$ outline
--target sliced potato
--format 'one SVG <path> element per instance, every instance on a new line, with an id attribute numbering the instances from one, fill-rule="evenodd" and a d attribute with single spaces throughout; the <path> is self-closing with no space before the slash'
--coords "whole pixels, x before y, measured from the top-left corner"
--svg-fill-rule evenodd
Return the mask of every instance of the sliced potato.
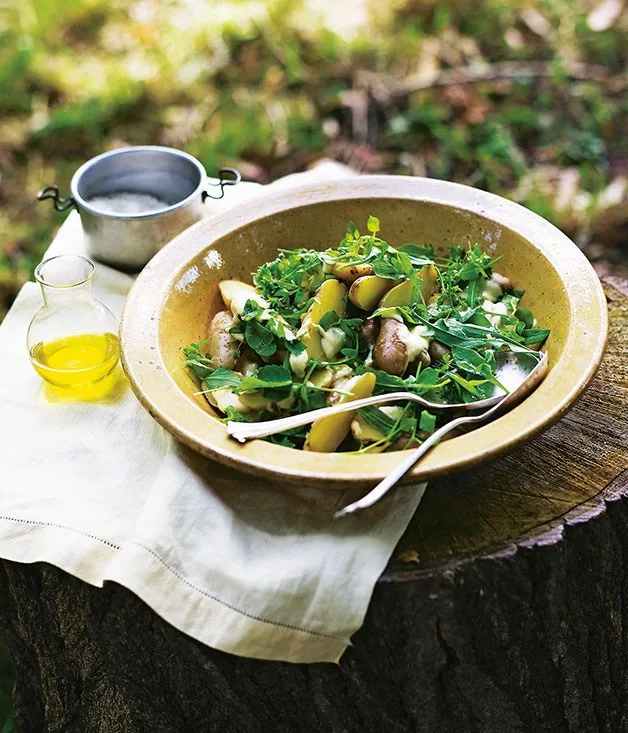
<path id="1" fill-rule="evenodd" d="M 374 310 L 384 295 L 394 287 L 397 281 L 387 279 L 374 275 L 368 275 L 359 278 L 353 282 L 349 291 L 349 298 L 352 303 L 363 310 L 368 311 Z"/>
<path id="2" fill-rule="evenodd" d="M 255 411 L 266 410 L 270 409 L 273 403 L 273 401 L 263 395 L 261 390 L 254 390 L 256 391 L 244 392 L 237 396 L 240 402 L 248 408 Z"/>
<path id="3" fill-rule="evenodd" d="M 334 452 L 347 435 L 355 412 L 349 412 L 320 419 L 314 422 L 309 432 L 304 446 L 304 450 L 320 452 Z M 338 402 L 346 402 L 370 396 L 375 386 L 376 379 L 375 374 L 369 372 L 352 378 L 343 386 L 343 391 L 350 393 L 341 395 Z"/>
<path id="4" fill-rule="evenodd" d="M 324 281 L 318 290 L 313 301 L 305 315 L 299 333 L 300 341 L 305 345 L 309 358 L 321 361 L 326 360 L 322 345 L 322 337 L 318 329 L 318 325 L 323 316 L 330 311 L 335 311 L 342 319 L 346 312 L 345 297 L 348 291 L 344 284 L 334 279 Z"/>
<path id="5" fill-rule="evenodd" d="M 405 280 L 388 291 L 379 302 L 378 308 L 409 306 L 411 304 L 414 290 L 411 280 Z M 434 265 L 430 264 L 425 266 L 419 271 L 418 276 L 422 278 L 421 292 L 425 301 L 429 300 L 434 294 L 438 285 L 438 278 L 437 271 Z"/>
<path id="6" fill-rule="evenodd" d="M 371 265 L 367 264 L 355 265 L 350 265 L 334 264 L 331 269 L 331 271 L 334 276 L 348 284 L 352 283 L 359 278 L 365 276 L 372 275 L 373 271 Z"/>
<path id="7" fill-rule="evenodd" d="M 234 317 L 230 311 L 222 311 L 214 315 L 209 328 L 208 339 L 208 354 L 212 362 L 215 367 L 223 367 L 229 369 L 234 369 L 238 355 L 240 344 L 228 331 L 234 326 Z"/>
<path id="8" fill-rule="evenodd" d="M 334 372 L 328 367 L 323 367 L 315 370 L 311 375 L 307 383 L 320 388 L 329 388 L 334 380 Z"/>
<path id="9" fill-rule="evenodd" d="M 354 438 L 363 443 L 371 443 L 380 441 L 384 438 L 384 434 L 365 420 L 358 412 L 351 422 L 351 430 Z M 398 419 L 402 413 L 403 408 L 395 405 L 379 407 L 383 413 L 394 420 Z"/>
<path id="10" fill-rule="evenodd" d="M 411 303 L 413 292 L 413 283 L 409 280 L 405 280 L 386 292 L 379 302 L 378 307 L 383 308 L 406 306 Z"/>
<path id="11" fill-rule="evenodd" d="M 245 377 L 250 376 L 255 373 L 255 372 L 260 366 L 257 355 L 248 347 L 245 345 L 235 367 L 235 371 L 239 372 Z"/>
<path id="12" fill-rule="evenodd" d="M 252 285 L 236 280 L 225 280 L 220 282 L 219 287 L 222 299 L 227 307 L 236 315 L 241 315 L 248 300 L 251 300 L 257 303 L 263 308 L 267 308 L 269 303 L 260 295 Z"/>
<path id="13" fill-rule="evenodd" d="M 420 271 L 418 276 L 422 278 L 421 290 L 423 297 L 426 301 L 436 292 L 439 286 L 438 274 L 436 268 L 433 264 L 425 265 Z"/>
<path id="14" fill-rule="evenodd" d="M 363 443 L 371 443 L 380 441 L 384 438 L 384 434 L 370 424 L 359 414 L 356 413 L 351 423 L 351 430 L 354 438 Z"/>
<path id="15" fill-rule="evenodd" d="M 207 394 L 208 401 L 224 413 L 226 413 L 228 407 L 232 407 L 237 411 L 244 414 L 251 412 L 252 408 L 241 401 L 240 396 L 235 394 L 231 388 L 227 387 L 215 390 Z"/>

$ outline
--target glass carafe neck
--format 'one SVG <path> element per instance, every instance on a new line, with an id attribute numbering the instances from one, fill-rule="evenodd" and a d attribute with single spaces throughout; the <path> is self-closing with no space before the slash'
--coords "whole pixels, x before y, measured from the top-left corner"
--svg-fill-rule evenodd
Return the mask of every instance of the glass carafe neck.
<path id="1" fill-rule="evenodd" d="M 67 254 L 69 255 L 60 255 L 43 261 L 36 269 L 35 276 L 41 288 L 45 306 L 54 307 L 72 301 L 91 301 L 91 282 L 95 271 L 94 264 L 87 258 L 80 255 Z"/>

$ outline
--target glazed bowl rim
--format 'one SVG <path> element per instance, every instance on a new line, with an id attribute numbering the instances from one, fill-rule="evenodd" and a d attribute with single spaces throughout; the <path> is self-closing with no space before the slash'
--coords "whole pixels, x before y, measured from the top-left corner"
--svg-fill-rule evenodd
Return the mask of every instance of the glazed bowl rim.
<path id="1" fill-rule="evenodd" d="M 370 455 L 327 454 L 322 469 L 319 453 L 308 453 L 258 440 L 242 445 L 227 437 L 224 425 L 184 393 L 167 371 L 159 347 L 159 323 L 165 302 L 181 271 L 200 253 L 255 221 L 293 209 L 330 202 L 371 199 L 403 199 L 438 204 L 484 217 L 499 227 L 503 226 L 527 240 L 551 263 L 561 279 L 571 309 L 563 353 L 539 390 L 505 416 L 466 435 L 438 444 L 405 479 L 417 481 L 465 469 L 507 452 L 559 419 L 586 387 L 601 362 L 608 329 L 606 301 L 599 279 L 579 248 L 556 227 L 530 210 L 499 196 L 456 183 L 425 178 L 396 176 L 362 176 L 326 182 L 315 182 L 261 196 L 242 206 L 202 220 L 183 232 L 156 255 L 138 277 L 129 294 L 122 315 L 120 333 L 122 363 L 136 396 L 153 417 L 178 439 L 200 453 L 245 472 L 293 483 L 309 483 L 328 487 L 351 484 L 367 485 L 383 478 L 398 461 L 394 453 Z M 150 368 L 145 364 L 150 355 L 159 361 Z"/>

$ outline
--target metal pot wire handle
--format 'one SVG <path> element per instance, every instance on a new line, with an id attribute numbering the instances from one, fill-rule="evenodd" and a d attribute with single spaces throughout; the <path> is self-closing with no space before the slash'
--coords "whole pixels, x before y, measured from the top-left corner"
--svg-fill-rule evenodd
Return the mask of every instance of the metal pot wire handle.
<path id="1" fill-rule="evenodd" d="M 219 180 L 215 183 L 207 183 L 208 186 L 215 187 L 219 187 L 220 191 L 219 195 L 213 196 L 208 190 L 202 191 L 202 199 L 204 203 L 208 197 L 215 200 L 223 199 L 225 186 L 232 186 L 238 184 L 241 180 L 241 174 L 234 168 L 225 167 L 219 169 Z M 226 178 L 225 176 L 231 176 Z"/>
<path id="2" fill-rule="evenodd" d="M 78 208 L 73 197 L 71 196 L 64 198 L 59 195 L 59 189 L 57 185 L 48 185 L 39 191 L 36 198 L 40 201 L 47 199 L 52 199 L 54 207 L 58 212 L 62 212 L 72 207 Z"/>

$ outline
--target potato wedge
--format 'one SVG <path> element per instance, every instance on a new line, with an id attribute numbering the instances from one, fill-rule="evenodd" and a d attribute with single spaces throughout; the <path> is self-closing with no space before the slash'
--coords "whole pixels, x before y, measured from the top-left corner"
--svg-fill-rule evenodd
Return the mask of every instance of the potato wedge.
<path id="1" fill-rule="evenodd" d="M 317 387 L 327 388 L 330 387 L 334 379 L 334 372 L 328 367 L 324 367 L 315 370 L 311 375 L 307 383 Z"/>
<path id="2" fill-rule="evenodd" d="M 365 276 L 372 275 L 373 271 L 371 265 L 367 264 L 355 265 L 350 265 L 334 264 L 331 270 L 332 274 L 339 279 L 348 284 L 352 283 L 359 278 Z"/>
<path id="3" fill-rule="evenodd" d="M 251 412 L 252 408 L 241 401 L 239 396 L 235 394 L 231 388 L 226 387 L 207 393 L 208 402 L 218 408 L 221 412 L 226 413 L 228 407 L 232 407 L 238 412 L 245 414 Z"/>
<path id="4" fill-rule="evenodd" d="M 374 275 L 368 275 L 359 278 L 353 282 L 349 291 L 349 298 L 352 303 L 363 310 L 368 311 L 374 310 L 384 295 L 394 287 L 397 281 L 387 279 Z"/>
<path id="5" fill-rule="evenodd" d="M 239 372 L 244 376 L 250 376 L 255 373 L 260 366 L 259 358 L 248 346 L 245 346 L 241 349 L 241 353 L 234 370 Z"/>
<path id="6" fill-rule="evenodd" d="M 327 312 L 332 311 L 336 312 L 340 318 L 344 317 L 346 312 L 345 297 L 348 291 L 344 284 L 334 279 L 324 281 L 318 290 L 313 301 L 305 315 L 298 336 L 307 349 L 309 358 L 325 362 L 326 358 L 322 346 L 322 337 L 318 329 L 318 325 L 321 319 Z"/>
<path id="7" fill-rule="evenodd" d="M 261 390 L 257 390 L 255 391 L 247 392 L 237 395 L 240 402 L 241 403 L 251 410 L 257 411 L 270 409 L 273 403 L 273 401 L 263 395 Z"/>
<path id="8" fill-rule="evenodd" d="M 355 412 L 348 412 L 337 415 L 316 420 L 312 425 L 305 442 L 304 450 L 319 452 L 334 452 L 347 435 Z M 370 396 L 375 386 L 376 379 L 375 374 L 369 372 L 352 378 L 343 386 L 343 391 L 349 392 L 340 396 L 339 402 L 346 402 Z"/>
<path id="9" fill-rule="evenodd" d="M 238 357 L 240 344 L 228 331 L 234 326 L 234 317 L 230 311 L 222 311 L 214 315 L 209 328 L 208 339 L 208 355 L 215 367 L 223 367 L 229 369 L 234 369 Z"/>
<path id="10" fill-rule="evenodd" d="M 378 307 L 383 308 L 406 306 L 411 303 L 413 292 L 413 283 L 409 280 L 405 280 L 388 291 L 384 295 L 379 302 Z"/>
<path id="11" fill-rule="evenodd" d="M 378 308 L 406 306 L 412 304 L 413 288 L 413 283 L 409 280 L 405 280 L 388 291 L 379 302 Z M 423 267 L 418 274 L 422 279 L 421 292 L 426 302 L 435 292 L 438 285 L 438 276 L 435 266 L 430 264 Z"/>
<path id="12" fill-rule="evenodd" d="M 351 430 L 354 438 L 359 441 L 366 444 L 380 441 L 385 437 L 383 433 L 369 423 L 359 414 L 356 414 L 351 423 Z M 383 413 L 394 420 L 398 420 L 404 409 L 399 406 L 385 406 L 379 408 Z"/>
<path id="13" fill-rule="evenodd" d="M 263 308 L 267 308 L 269 303 L 258 293 L 252 285 L 236 280 L 225 280 L 220 282 L 219 289 L 223 300 L 227 308 L 231 310 L 234 315 L 241 315 L 248 300 L 251 300 L 257 303 Z"/>
<path id="14" fill-rule="evenodd" d="M 425 300 L 429 299 L 437 291 L 439 284 L 438 274 L 436 268 L 433 264 L 426 265 L 420 270 L 419 275 L 422 279 L 421 291 Z"/>

